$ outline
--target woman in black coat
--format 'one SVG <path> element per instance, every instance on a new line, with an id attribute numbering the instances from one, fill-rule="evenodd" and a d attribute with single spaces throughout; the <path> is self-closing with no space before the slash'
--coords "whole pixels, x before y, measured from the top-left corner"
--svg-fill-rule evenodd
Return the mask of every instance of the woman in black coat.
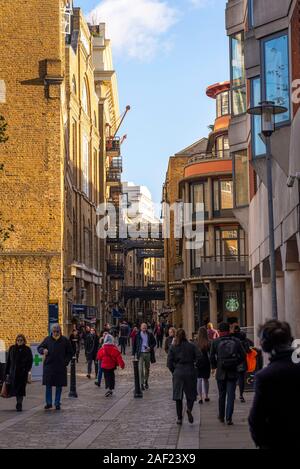
<path id="1" fill-rule="evenodd" d="M 26 385 L 28 381 L 28 374 L 32 368 L 33 360 L 31 349 L 26 344 L 26 339 L 24 335 L 18 335 L 15 344 L 9 348 L 8 355 L 8 361 L 7 359 L 5 374 L 10 385 L 10 395 L 15 396 L 17 401 L 16 408 L 17 411 L 22 411 L 22 407 L 23 399 L 26 394 Z"/>
<path id="2" fill-rule="evenodd" d="M 208 338 L 208 333 L 206 327 L 201 327 L 199 330 L 196 342 L 196 346 L 197 346 L 201 354 L 201 358 L 197 364 L 198 378 L 197 383 L 198 393 L 200 398 L 199 400 L 199 404 L 203 404 L 203 394 L 204 392 L 205 402 L 209 402 L 210 400 L 208 395 L 209 391 L 209 381 L 211 373 L 210 354 L 210 342 Z"/>
<path id="3" fill-rule="evenodd" d="M 40 354 L 45 356 L 43 371 L 43 383 L 46 387 L 46 403 L 45 410 L 52 408 L 52 387 L 56 387 L 55 404 L 56 410 L 60 410 L 61 403 L 60 403 L 62 391 L 62 387 L 67 387 L 67 367 L 73 356 L 73 349 L 69 340 L 61 334 L 61 327 L 57 324 L 52 326 L 52 331 L 51 336 L 46 337 L 42 343 L 38 347 L 38 351 Z"/>
<path id="4" fill-rule="evenodd" d="M 176 333 L 174 345 L 171 345 L 168 355 L 168 367 L 173 375 L 173 398 L 176 402 L 177 416 L 178 417 L 177 424 L 181 426 L 183 415 L 183 394 L 186 394 L 187 404 L 187 413 L 189 422 L 193 423 L 194 420 L 192 415 L 193 405 L 197 398 L 197 371 L 195 366 L 201 356 L 199 351 L 195 345 L 187 340 L 185 331 L 182 329 L 178 329 Z"/>

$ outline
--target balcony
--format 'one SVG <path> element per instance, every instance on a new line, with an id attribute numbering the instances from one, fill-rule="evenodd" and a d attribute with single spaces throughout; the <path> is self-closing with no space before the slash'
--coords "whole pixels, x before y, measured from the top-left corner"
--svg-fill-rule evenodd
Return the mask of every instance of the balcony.
<path id="1" fill-rule="evenodd" d="M 231 159 L 231 157 L 230 150 L 223 150 L 223 151 L 203 152 L 195 155 L 191 158 L 188 161 L 188 165 L 201 162 L 203 161 L 212 160 L 226 160 Z"/>
<path id="2" fill-rule="evenodd" d="M 120 155 L 120 146 L 121 148 L 120 138 L 118 137 L 108 137 L 106 141 L 106 152 L 112 157 L 119 157 Z"/>
<path id="3" fill-rule="evenodd" d="M 249 264 L 249 260 L 248 256 L 230 256 L 226 257 L 216 256 L 209 257 L 203 257 L 201 260 L 201 267 L 192 270 L 192 278 L 201 277 L 246 277 L 250 276 Z"/>
<path id="4" fill-rule="evenodd" d="M 106 179 L 107 183 L 115 183 L 120 184 L 121 182 L 121 174 L 114 172 L 113 172 L 110 170 L 109 170 L 106 175 Z"/>
<path id="5" fill-rule="evenodd" d="M 124 265 L 122 262 L 108 261 L 107 266 L 107 273 L 111 278 L 120 279 L 124 279 L 125 277 L 125 270 Z"/>

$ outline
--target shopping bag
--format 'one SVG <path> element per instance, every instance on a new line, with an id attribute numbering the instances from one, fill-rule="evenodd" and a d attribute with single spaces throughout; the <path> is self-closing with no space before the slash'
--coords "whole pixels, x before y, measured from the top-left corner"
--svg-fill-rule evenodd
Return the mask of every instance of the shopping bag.
<path id="1" fill-rule="evenodd" d="M 2 386 L 2 388 L 0 396 L 3 398 L 8 398 L 12 397 L 10 395 L 10 385 L 8 383 L 4 382 Z"/>

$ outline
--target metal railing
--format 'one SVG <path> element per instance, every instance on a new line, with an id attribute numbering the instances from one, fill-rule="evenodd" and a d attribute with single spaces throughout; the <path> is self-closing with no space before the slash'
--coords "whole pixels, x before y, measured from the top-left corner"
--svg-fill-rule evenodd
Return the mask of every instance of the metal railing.
<path id="1" fill-rule="evenodd" d="M 245 276 L 250 276 L 249 263 L 249 256 L 211 256 L 201 258 L 201 266 L 197 268 L 192 269 L 192 277 L 210 277 Z"/>
<path id="2" fill-rule="evenodd" d="M 121 183 L 121 174 L 114 172 L 112 172 L 109 170 L 106 175 L 106 181 L 112 183 Z"/>
<path id="3" fill-rule="evenodd" d="M 122 159 L 121 157 L 115 157 L 111 159 L 109 166 L 109 171 L 115 171 L 122 172 L 123 168 Z"/>
<path id="4" fill-rule="evenodd" d="M 222 150 L 220 151 L 206 152 L 202 152 L 198 154 L 195 155 L 188 160 L 188 165 L 207 160 L 217 159 L 218 160 L 231 159 L 231 157 L 230 150 Z"/>
<path id="5" fill-rule="evenodd" d="M 118 137 L 108 137 L 106 141 L 106 149 L 108 152 L 113 151 L 120 151 L 120 138 Z"/>

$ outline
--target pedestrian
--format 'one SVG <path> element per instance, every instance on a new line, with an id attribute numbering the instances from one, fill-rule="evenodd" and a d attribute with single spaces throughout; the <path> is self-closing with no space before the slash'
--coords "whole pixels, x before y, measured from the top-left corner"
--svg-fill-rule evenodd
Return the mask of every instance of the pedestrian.
<path id="1" fill-rule="evenodd" d="M 158 321 L 154 330 L 154 335 L 156 339 L 157 347 L 158 348 L 162 348 L 163 346 L 163 341 L 164 333 L 162 325 Z"/>
<path id="2" fill-rule="evenodd" d="M 121 353 L 124 355 L 126 355 L 126 351 L 127 343 L 129 335 L 129 327 L 126 321 L 122 321 L 121 325 L 120 326 L 119 345 L 121 349 Z"/>
<path id="3" fill-rule="evenodd" d="M 258 333 L 263 351 L 269 355 L 270 364 L 255 375 L 255 395 L 249 418 L 250 431 L 256 446 L 262 449 L 297 448 L 299 441 L 300 403 L 299 399 L 300 393 L 300 365 L 296 350 L 292 346 L 293 341 L 290 327 L 288 323 L 275 320 L 270 320 L 260 327 Z"/>
<path id="4" fill-rule="evenodd" d="M 98 370 L 98 364 L 97 359 L 96 359 L 99 346 L 99 337 L 97 334 L 95 329 L 91 328 L 89 332 L 86 334 L 85 341 L 85 354 L 87 362 L 87 378 L 91 380 L 91 375 L 93 362 L 94 362 L 95 372 L 95 377 L 97 380 Z"/>
<path id="5" fill-rule="evenodd" d="M 216 376 L 219 393 L 219 417 L 220 422 L 224 423 L 226 418 L 227 425 L 232 425 L 233 423 L 232 419 L 234 410 L 234 404 L 236 387 L 238 376 L 238 367 L 245 359 L 246 355 L 240 340 L 230 335 L 230 325 L 224 322 L 219 325 L 220 337 L 212 342 L 210 357 L 212 368 L 214 371 L 216 368 Z"/>
<path id="6" fill-rule="evenodd" d="M 6 380 L 9 384 L 9 393 L 10 397 L 16 397 L 16 410 L 20 412 L 22 409 L 23 399 L 26 395 L 26 387 L 28 380 L 28 374 L 31 370 L 33 362 L 33 358 L 31 350 L 26 344 L 27 342 L 25 337 L 23 334 L 19 334 L 16 338 L 15 345 L 13 345 L 9 348 L 5 372 Z"/>
<path id="7" fill-rule="evenodd" d="M 175 340 L 176 330 L 174 327 L 170 327 L 168 331 L 168 336 L 165 341 L 165 352 L 168 353 L 170 348 L 170 347 L 174 341 Z"/>
<path id="8" fill-rule="evenodd" d="M 241 404 L 246 402 L 244 397 L 245 383 L 245 378 L 248 366 L 247 365 L 247 356 L 249 352 L 250 352 L 252 347 L 254 347 L 254 343 L 249 339 L 247 337 L 245 332 L 241 331 L 240 327 L 237 325 L 235 325 L 233 330 L 233 334 L 232 335 L 240 340 L 246 354 L 245 359 L 238 367 L 238 378 L 237 382 L 239 387 L 240 395 L 240 400 Z"/>
<path id="9" fill-rule="evenodd" d="M 133 353 L 134 344 L 136 337 L 136 336 L 138 333 L 138 328 L 136 325 L 132 330 L 130 334 L 131 343 L 132 351 L 132 355 Z"/>
<path id="10" fill-rule="evenodd" d="M 184 329 L 178 329 L 176 333 L 174 345 L 171 345 L 168 355 L 168 367 L 173 376 L 173 400 L 176 401 L 177 419 L 177 424 L 181 426 L 183 417 L 183 395 L 185 394 L 187 402 L 187 413 L 189 422 L 192 424 L 194 420 L 192 413 L 194 403 L 197 399 L 197 372 L 195 366 L 200 357 L 200 353 L 195 345 L 187 340 L 186 334 Z"/>
<path id="11" fill-rule="evenodd" d="M 151 363 L 156 363 L 154 348 L 155 350 L 156 342 L 154 335 L 147 329 L 147 324 L 143 323 L 139 331 L 136 336 L 133 347 L 133 355 L 136 356 L 139 361 L 139 368 L 140 382 L 142 391 L 149 389 L 149 383 L 150 369 Z"/>
<path id="12" fill-rule="evenodd" d="M 73 349 L 73 353 L 76 358 L 76 359 L 77 364 L 79 362 L 80 348 L 80 340 L 79 333 L 77 329 L 74 329 L 71 334 L 69 339 L 71 343 Z"/>
<path id="13" fill-rule="evenodd" d="M 219 333 L 214 327 L 212 322 L 209 322 L 207 325 L 208 338 L 211 342 L 212 341 L 216 339 L 219 338 Z"/>
<path id="14" fill-rule="evenodd" d="M 45 338 L 42 343 L 38 347 L 38 352 L 45 357 L 43 367 L 43 383 L 46 387 L 46 401 L 45 410 L 52 409 L 52 387 L 56 387 L 55 400 L 56 411 L 61 409 L 61 400 L 62 388 L 67 386 L 67 367 L 73 356 L 73 349 L 71 343 L 66 337 L 62 336 L 61 328 L 59 324 L 54 324 L 51 329 L 51 335 Z"/>
<path id="15" fill-rule="evenodd" d="M 97 357 L 98 360 L 101 361 L 101 367 L 103 371 L 105 380 L 105 384 L 107 391 L 104 397 L 109 397 L 113 395 L 113 392 L 115 388 L 115 369 L 119 366 L 123 369 L 125 368 L 125 364 L 123 360 L 120 352 L 114 344 L 114 338 L 109 334 L 107 334 L 104 339 L 104 343 L 98 352 Z"/>
<path id="16" fill-rule="evenodd" d="M 201 353 L 201 357 L 197 363 L 197 374 L 198 372 L 197 387 L 199 398 L 199 404 L 203 404 L 203 394 L 205 402 L 209 402 L 209 381 L 211 373 L 210 354 L 210 344 L 206 327 L 201 327 L 198 332 L 196 343 L 198 348 Z"/>
<path id="17" fill-rule="evenodd" d="M 101 366 L 101 360 L 98 359 L 98 354 L 99 350 L 103 347 L 105 338 L 108 334 L 108 332 L 103 332 L 102 336 L 99 339 L 99 345 L 97 354 L 96 358 L 98 366 L 98 369 L 97 378 L 95 382 L 95 386 L 96 385 L 101 388 L 101 384 L 103 375 L 103 370 Z"/>

